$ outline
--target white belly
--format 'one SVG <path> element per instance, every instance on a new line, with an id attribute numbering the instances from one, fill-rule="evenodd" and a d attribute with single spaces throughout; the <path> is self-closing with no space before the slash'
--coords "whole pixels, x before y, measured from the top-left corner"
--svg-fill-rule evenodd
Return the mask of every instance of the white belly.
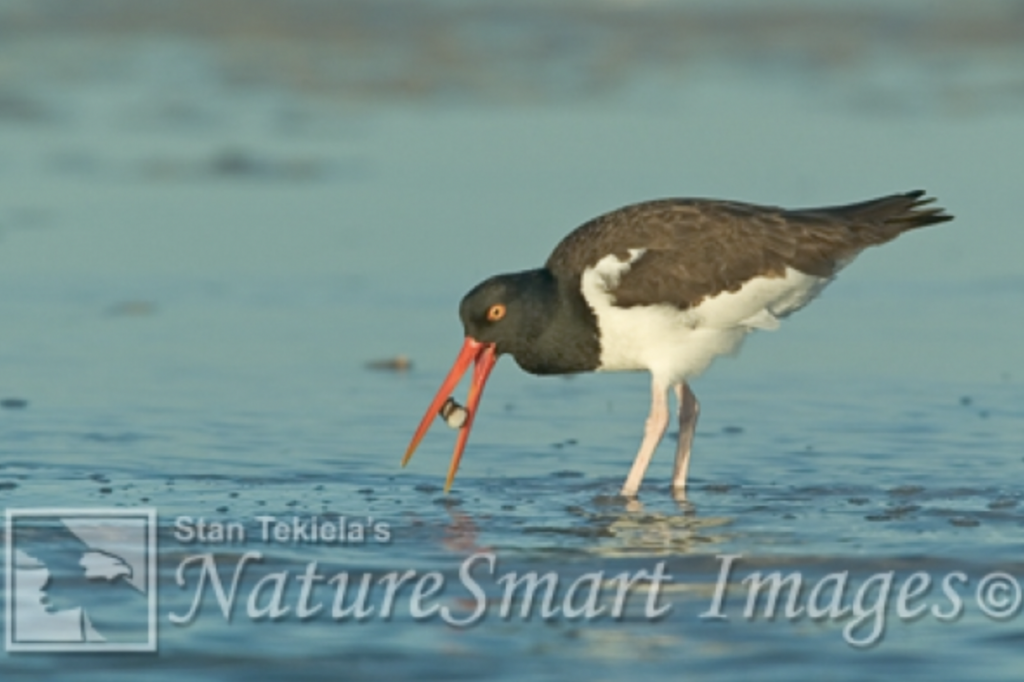
<path id="1" fill-rule="evenodd" d="M 698 305 L 684 312 L 671 305 L 655 305 L 620 308 L 614 305 L 614 291 L 622 274 L 643 255 L 643 250 L 633 250 L 629 261 L 621 261 L 611 254 L 585 271 L 581 279 L 582 294 L 596 315 L 601 341 L 600 370 L 650 370 L 655 377 L 669 384 L 685 380 L 704 371 L 716 356 L 736 352 L 747 334 L 756 328 L 772 330 L 778 327 L 778 319 L 799 309 L 812 300 L 830 280 L 787 269 L 785 277 L 758 277 L 748 282 L 737 292 L 726 292 L 705 299 Z"/>

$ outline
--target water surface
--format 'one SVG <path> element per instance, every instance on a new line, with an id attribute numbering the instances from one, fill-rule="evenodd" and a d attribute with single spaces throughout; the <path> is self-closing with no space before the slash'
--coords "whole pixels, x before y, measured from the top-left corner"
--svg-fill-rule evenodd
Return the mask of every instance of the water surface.
<path id="1" fill-rule="evenodd" d="M 773 25 L 762 27 L 773 67 L 717 38 L 689 57 L 652 49 L 616 57 L 621 70 L 596 68 L 590 59 L 606 55 L 600 16 L 565 14 L 557 23 L 540 7 L 515 11 L 511 24 L 452 11 L 437 25 L 492 48 L 495 58 L 475 66 L 487 78 L 403 89 L 373 68 L 403 72 L 413 60 L 396 47 L 313 87 L 298 74 L 266 68 L 241 42 L 197 38 L 186 24 L 158 35 L 138 28 L 82 29 L 72 43 L 32 11 L 19 16 L 34 31 L 6 46 L 0 105 L 0 309 L 4 317 L 0 363 L 0 498 L 6 507 L 155 507 L 159 513 L 159 655 L 7 655 L 0 664 L 6 676 L 55 675 L 71 666 L 96 679 L 265 678 L 621 679 L 625 677 L 727 679 L 753 665 L 771 679 L 1019 679 L 1020 616 L 993 620 L 972 601 L 977 582 L 994 570 L 1024 579 L 1019 539 L 1024 440 L 1022 235 L 1016 201 L 1024 129 L 1009 67 L 1019 56 L 952 39 L 945 54 L 971 56 L 951 77 L 927 31 L 913 47 L 864 36 L 849 63 L 817 70 L 782 59 Z M 717 196 L 797 206 L 852 201 L 921 186 L 958 218 L 866 253 L 811 306 L 693 383 L 703 409 L 685 501 L 669 494 L 671 446 L 663 445 L 637 502 L 615 496 L 637 447 L 649 399 L 645 375 L 531 378 L 505 359 L 496 369 L 453 492 L 440 491 L 454 435 L 438 422 L 406 471 L 397 467 L 408 438 L 461 343 L 456 302 L 481 277 L 536 266 L 572 226 L 621 204 L 662 196 Z M 412 617 L 406 591 L 391 619 L 248 618 L 243 603 L 228 624 L 210 594 L 197 617 L 179 627 L 168 616 L 188 613 L 196 582 L 175 583 L 180 564 L 196 553 L 215 552 L 226 580 L 247 548 L 265 556 L 242 580 L 242 595 L 275 570 L 299 574 L 314 560 L 325 575 L 439 571 L 450 586 L 439 602 L 464 615 L 473 609 L 457 571 L 475 553 L 494 554 L 501 571 L 554 571 L 566 585 L 584 575 L 666 571 L 668 614 L 647 619 L 641 585 L 621 620 L 499 616 L 501 586 L 485 584 L 491 610 L 472 628 Z M 948 624 L 933 615 L 904 620 L 890 606 L 885 637 L 869 648 L 852 647 L 843 632 L 850 619 L 745 618 L 742 579 L 756 571 L 799 572 L 808 585 L 847 570 L 853 587 L 890 570 L 898 586 L 917 570 L 936 581 L 926 600 L 943 607 L 942 577 L 963 571 L 963 614 Z M 259 517 L 387 522 L 389 542 L 261 543 Z M 241 522 L 250 532 L 246 545 L 189 544 L 174 535 L 177 518 Z M 560 36 L 543 79 L 507 56 L 544 31 Z M 738 555 L 723 619 L 708 619 L 723 555 Z M 373 371 L 365 363 L 403 353 L 413 358 L 410 372 Z M 961 20 L 948 9 L 936 21 L 955 37 Z M 422 72 L 445 74 L 443 49 Z M 827 13 L 802 17 L 832 27 Z M 659 25 L 638 11 L 637 27 Z M 619 74 L 596 84 L 589 73 Z M 793 39 L 794 52 L 818 49 Z"/>

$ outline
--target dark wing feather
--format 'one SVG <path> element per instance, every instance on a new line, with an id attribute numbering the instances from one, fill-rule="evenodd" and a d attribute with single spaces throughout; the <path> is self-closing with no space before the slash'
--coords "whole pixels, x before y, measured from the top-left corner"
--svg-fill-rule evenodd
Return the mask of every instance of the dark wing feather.
<path id="1" fill-rule="evenodd" d="M 556 248 L 545 265 L 560 279 L 578 282 L 583 271 L 611 253 L 626 261 L 630 249 L 645 249 L 645 254 L 624 274 L 614 292 L 616 304 L 623 307 L 664 303 L 685 309 L 723 291 L 735 291 L 755 276 L 782 277 L 789 267 L 811 275 L 828 277 L 865 247 L 892 240 L 903 231 L 952 219 L 937 208 L 921 208 L 931 201 L 921 199 L 923 192 L 913 192 L 845 206 L 794 210 L 732 202 L 697 199 L 667 199 L 631 205 L 591 220 L 568 235 Z"/>

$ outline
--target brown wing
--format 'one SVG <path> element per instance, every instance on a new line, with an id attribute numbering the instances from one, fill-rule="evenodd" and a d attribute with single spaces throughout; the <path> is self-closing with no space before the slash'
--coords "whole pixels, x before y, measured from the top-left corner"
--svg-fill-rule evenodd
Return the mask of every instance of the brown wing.
<path id="1" fill-rule="evenodd" d="M 906 230 L 953 219 L 937 208 L 921 208 L 932 200 L 922 200 L 923 192 L 918 191 L 846 206 L 793 210 L 731 202 L 696 199 L 668 199 L 631 205 L 596 218 L 573 231 L 555 249 L 545 265 L 560 278 L 579 278 L 583 271 L 611 253 L 626 261 L 630 249 L 645 249 L 645 253 L 621 279 L 614 292 L 616 305 L 623 307 L 667 302 L 684 310 L 721 291 L 735 291 L 754 276 L 784 276 L 787 266 L 815 276 L 830 277 L 848 259 L 867 246 L 887 242 Z"/>

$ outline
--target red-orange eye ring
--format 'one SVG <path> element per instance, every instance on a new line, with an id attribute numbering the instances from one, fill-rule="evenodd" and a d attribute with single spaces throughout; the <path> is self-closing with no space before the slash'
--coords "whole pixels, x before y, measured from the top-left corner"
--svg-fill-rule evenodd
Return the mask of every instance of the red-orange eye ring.
<path id="1" fill-rule="evenodd" d="M 506 315 L 506 305 L 498 303 L 493 305 L 488 309 L 487 318 L 490 322 L 496 322 L 501 320 Z"/>

